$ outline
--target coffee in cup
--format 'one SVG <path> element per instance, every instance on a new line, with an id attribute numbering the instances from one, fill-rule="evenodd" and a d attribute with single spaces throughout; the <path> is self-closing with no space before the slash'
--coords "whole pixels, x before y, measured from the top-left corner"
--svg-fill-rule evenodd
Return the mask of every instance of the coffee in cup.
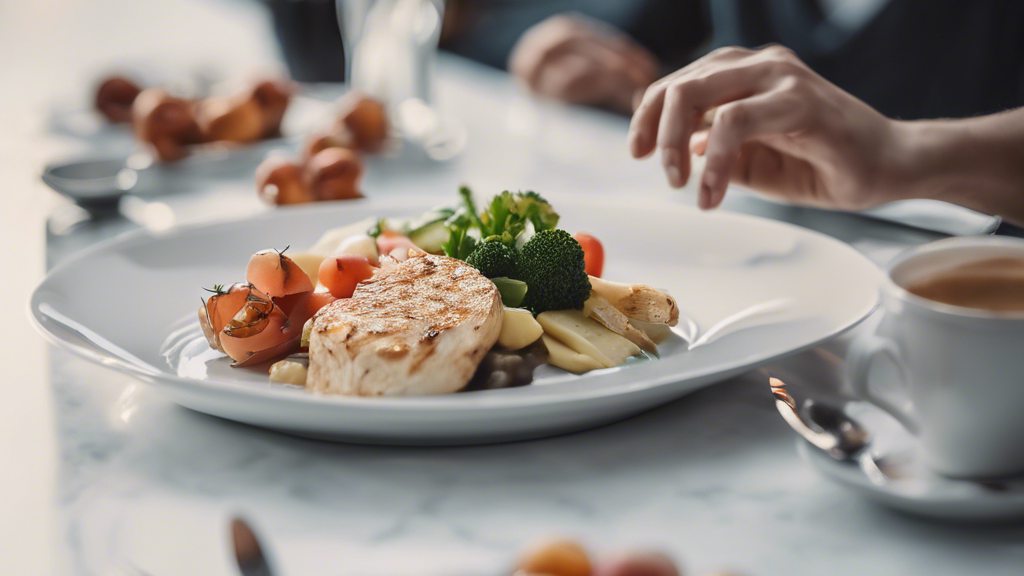
<path id="1" fill-rule="evenodd" d="M 847 356 L 851 385 L 860 396 L 889 412 L 919 438 L 927 466 L 939 473 L 956 477 L 994 477 L 1024 473 L 1024 240 L 1001 237 L 967 237 L 939 240 L 904 253 L 891 264 L 882 287 L 883 318 L 877 332 L 854 341 Z M 899 399 L 872 390 L 869 380 L 873 363 L 884 360 L 896 366 L 904 392 Z"/>

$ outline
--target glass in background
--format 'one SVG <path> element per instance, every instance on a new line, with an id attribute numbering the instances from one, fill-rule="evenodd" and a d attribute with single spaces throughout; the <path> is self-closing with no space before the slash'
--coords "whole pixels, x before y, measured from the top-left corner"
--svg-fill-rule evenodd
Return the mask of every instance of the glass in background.
<path id="1" fill-rule="evenodd" d="M 460 122 L 439 113 L 433 104 L 435 64 L 444 12 L 444 0 L 337 0 L 338 21 L 343 41 L 350 88 L 363 92 L 381 101 L 389 112 L 390 119 L 400 141 L 422 149 L 429 158 L 435 160 L 448 160 L 459 154 L 465 145 L 466 133 Z"/>

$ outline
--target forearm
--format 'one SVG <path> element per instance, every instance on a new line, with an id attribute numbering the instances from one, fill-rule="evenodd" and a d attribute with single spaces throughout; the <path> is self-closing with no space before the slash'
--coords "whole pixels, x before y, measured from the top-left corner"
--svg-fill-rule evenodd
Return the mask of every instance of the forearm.
<path id="1" fill-rule="evenodd" d="M 961 205 L 981 212 L 1000 216 L 1013 224 L 1024 225 L 1024 108 L 999 114 L 971 119 L 904 122 L 898 122 L 905 154 L 904 171 L 896 185 L 903 189 L 902 197 L 937 199 Z"/>

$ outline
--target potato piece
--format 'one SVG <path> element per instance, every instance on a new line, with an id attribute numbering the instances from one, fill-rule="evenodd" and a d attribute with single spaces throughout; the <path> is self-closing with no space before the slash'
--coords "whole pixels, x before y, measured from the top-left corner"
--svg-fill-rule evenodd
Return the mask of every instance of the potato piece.
<path id="1" fill-rule="evenodd" d="M 518 350 L 531 344 L 541 337 L 544 331 L 543 329 L 530 312 L 524 309 L 505 307 L 501 330 L 498 339 L 500 345 L 510 350 Z"/>
<path id="2" fill-rule="evenodd" d="M 348 225 L 329 230 L 307 251 L 326 257 L 333 255 L 338 251 L 342 243 L 354 236 L 359 235 L 365 235 L 370 228 L 374 226 L 376 220 L 372 218 L 367 218 Z"/>
<path id="3" fill-rule="evenodd" d="M 309 277 L 312 284 L 316 285 L 318 278 L 318 271 L 321 264 L 325 257 L 319 254 L 308 252 L 296 252 L 288 255 L 293 262 L 301 268 L 304 273 Z"/>
<path id="4" fill-rule="evenodd" d="M 304 323 L 302 333 L 300 339 L 300 348 L 307 348 L 309 347 L 314 318 L 311 318 Z"/>
<path id="5" fill-rule="evenodd" d="M 600 324 L 584 315 L 580 310 L 557 310 L 542 313 L 536 318 L 546 332 L 577 352 L 591 357 L 603 367 L 613 367 L 621 365 L 630 357 L 641 353 L 640 349 L 627 339 L 612 332 Z"/>
<path id="6" fill-rule="evenodd" d="M 304 387 L 306 384 L 308 368 L 303 364 L 298 362 L 283 360 L 275 363 L 270 367 L 269 376 L 269 381 L 273 383 L 290 385 Z"/>
<path id="7" fill-rule="evenodd" d="M 604 298 L 627 317 L 645 322 L 667 324 L 674 327 L 678 322 L 679 310 L 673 298 L 667 294 L 645 285 L 634 285 L 612 282 L 591 276 L 590 280 L 593 294 Z"/>
<path id="8" fill-rule="evenodd" d="M 548 351 L 548 363 L 552 365 L 572 373 L 581 374 L 604 367 L 591 357 L 578 353 L 559 341 L 547 334 L 542 334 L 541 339 Z"/>
<path id="9" fill-rule="evenodd" d="M 378 246 L 376 240 L 372 237 L 366 234 L 358 234 L 342 241 L 337 249 L 337 254 L 347 254 L 360 255 L 365 257 L 372 266 L 379 266 L 379 259 Z"/>
<path id="10" fill-rule="evenodd" d="M 585 315 L 595 320 L 617 334 L 621 335 L 635 344 L 643 350 L 654 354 L 658 353 L 656 344 L 643 332 L 630 324 L 630 320 L 620 311 L 612 306 L 607 300 L 599 296 L 592 295 L 585 303 L 583 311 Z"/>

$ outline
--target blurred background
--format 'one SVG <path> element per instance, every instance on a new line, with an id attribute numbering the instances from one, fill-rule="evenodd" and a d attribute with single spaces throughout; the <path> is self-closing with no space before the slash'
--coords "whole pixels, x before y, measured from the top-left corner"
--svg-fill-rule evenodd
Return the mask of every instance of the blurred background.
<path id="1" fill-rule="evenodd" d="M 468 180 L 489 191 L 511 186 L 571 193 L 615 193 L 626 199 L 648 194 L 693 204 L 693 190 L 671 191 L 654 165 L 628 159 L 624 139 L 634 99 L 652 82 L 720 46 L 783 43 L 826 78 L 894 118 L 978 116 L 1024 104 L 1024 2 L 1011 0 L 404 0 L 0 0 L 0 215 L 0 242 L 9 247 L 3 316 L 10 329 L 0 336 L 0 360 L 17 403 L 0 403 L 3 461 L 25 463 L 6 473 L 0 518 L 17 518 L 19 538 L 0 545 L 16 547 L 20 574 L 44 574 L 71 554 L 51 541 L 63 528 L 54 507 L 77 498 L 80 453 L 103 454 L 90 437 L 70 428 L 77 413 L 74 401 L 54 401 L 46 344 L 31 333 L 22 307 L 46 269 L 93 243 L 137 227 L 161 230 L 178 223 L 240 216 L 284 204 L 434 190 L 449 191 Z M 820 214 L 733 195 L 726 208 L 786 219 L 870 248 L 878 262 L 933 236 L 899 227 L 871 236 L 861 220 L 841 215 L 820 226 Z M 993 225 L 991 219 L 961 213 L 952 233 L 978 233 Z M 768 541 L 754 544 L 748 562 L 781 553 Z M 725 558 L 731 544 L 708 534 L 703 545 Z M 195 114 L 197 118 L 169 128 L 161 111 Z M 273 120 L 273 94 L 286 94 L 287 112 Z M 72 384 L 83 379 L 74 364 L 58 376 Z M 127 92 L 100 90 L 111 80 L 130 82 Z M 314 176 L 288 181 L 287 167 Z M 941 533 L 938 542 L 960 541 L 962 534 Z M 870 535 L 874 524 L 865 522 L 852 528 Z M 92 485 L 103 487 L 103 475 L 93 470 Z M 665 435 L 679 431 L 663 416 Z M 152 427 L 142 440 L 161 437 Z M 758 413 L 763 423 L 777 416 Z"/>

